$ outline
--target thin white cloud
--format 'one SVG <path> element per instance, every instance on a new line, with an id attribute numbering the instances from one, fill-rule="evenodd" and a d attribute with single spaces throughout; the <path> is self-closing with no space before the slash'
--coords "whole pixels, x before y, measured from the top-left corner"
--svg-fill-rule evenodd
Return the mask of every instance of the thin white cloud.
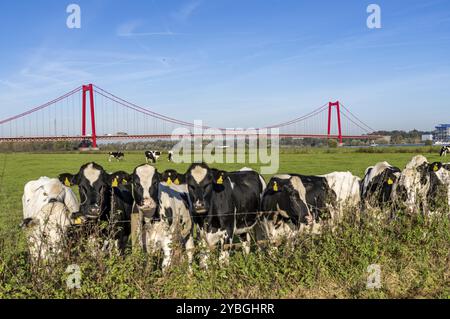
<path id="1" fill-rule="evenodd" d="M 179 33 L 175 33 L 169 30 L 164 31 L 152 32 L 140 32 L 136 31 L 137 29 L 143 25 L 143 21 L 139 20 L 133 20 L 119 25 L 116 31 L 116 35 L 120 37 L 131 37 L 154 36 L 170 36 L 179 35 Z"/>
<path id="2" fill-rule="evenodd" d="M 188 20 L 201 4 L 203 0 L 192 0 L 182 6 L 176 11 L 172 13 L 172 17 L 177 20 L 180 21 L 184 21 Z"/>

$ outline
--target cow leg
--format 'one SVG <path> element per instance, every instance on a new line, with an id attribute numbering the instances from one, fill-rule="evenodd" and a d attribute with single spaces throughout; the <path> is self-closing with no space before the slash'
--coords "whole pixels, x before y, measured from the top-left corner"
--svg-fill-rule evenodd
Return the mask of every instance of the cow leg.
<path id="1" fill-rule="evenodd" d="M 170 235 L 165 235 L 162 244 L 163 255 L 164 254 L 162 265 L 162 270 L 165 271 L 166 271 L 169 266 L 170 266 L 172 257 L 172 236 Z"/>
<path id="2" fill-rule="evenodd" d="M 194 255 L 194 247 L 195 249 L 194 243 L 194 239 L 192 235 L 193 234 L 190 234 L 185 244 L 185 248 L 188 260 L 189 273 L 192 273 L 192 266 Z"/>
<path id="3" fill-rule="evenodd" d="M 220 250 L 219 263 L 222 265 L 228 265 L 229 263 L 229 251 L 231 250 L 233 241 L 233 230 L 232 228 L 228 228 L 223 235 L 223 236 L 220 240 Z M 228 247 L 224 247 L 224 243 L 228 245 Z"/>
<path id="4" fill-rule="evenodd" d="M 250 253 L 250 250 L 251 238 L 250 234 L 248 232 L 244 234 L 241 234 L 240 236 L 240 240 L 242 244 L 243 250 L 243 252 L 247 255 L 251 254 Z"/>

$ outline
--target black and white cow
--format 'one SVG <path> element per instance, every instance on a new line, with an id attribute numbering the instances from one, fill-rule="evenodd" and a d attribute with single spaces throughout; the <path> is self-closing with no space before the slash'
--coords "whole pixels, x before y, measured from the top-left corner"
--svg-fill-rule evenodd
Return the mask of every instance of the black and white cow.
<path id="1" fill-rule="evenodd" d="M 258 239 L 268 236 L 270 240 L 276 240 L 285 237 L 289 238 L 295 236 L 298 232 L 305 231 L 313 233 L 319 233 L 323 220 L 334 227 L 343 218 L 342 214 L 345 209 L 353 211 L 360 203 L 359 187 L 360 183 L 360 178 L 348 172 L 334 172 L 326 175 L 312 176 L 293 174 L 278 175 L 271 178 L 262 200 Z M 262 230 L 266 234 L 261 234 Z"/>
<path id="2" fill-rule="evenodd" d="M 189 264 L 192 264 L 194 247 L 193 238 L 193 224 L 191 216 L 192 206 L 188 192 L 187 185 L 180 182 L 181 176 L 178 179 L 178 174 L 175 170 L 166 171 L 161 175 L 156 168 L 148 164 L 144 164 L 135 168 L 133 174 L 129 177 L 133 184 L 133 194 L 137 211 L 139 215 L 137 229 L 139 245 L 149 253 L 153 253 L 162 248 L 164 255 L 163 263 L 162 265 L 164 270 L 171 263 L 173 244 L 177 242 L 187 250 Z"/>
<path id="3" fill-rule="evenodd" d="M 447 155 L 450 151 L 450 146 L 444 146 L 441 148 L 440 155 L 441 157 L 446 156 L 447 156 Z"/>
<path id="4" fill-rule="evenodd" d="M 37 180 L 31 181 L 25 185 L 22 199 L 23 209 L 23 219 L 22 226 L 26 231 L 30 254 L 33 261 L 46 260 L 60 253 L 64 247 L 71 227 L 82 222 L 78 215 L 79 205 L 77 198 L 70 188 L 63 185 L 58 179 L 45 177 L 42 177 Z"/>
<path id="5" fill-rule="evenodd" d="M 367 168 L 365 172 L 365 175 L 361 183 L 361 197 L 363 208 L 367 206 L 376 207 L 382 207 L 391 203 L 393 199 L 392 192 L 401 174 L 401 170 L 397 167 L 390 165 L 387 161 L 377 163 L 375 166 Z"/>
<path id="6" fill-rule="evenodd" d="M 441 162 L 428 163 L 427 159 L 421 155 L 413 157 L 402 172 L 397 185 L 394 191 L 395 196 L 405 205 L 408 212 L 413 213 L 421 212 L 427 215 L 433 214 L 438 208 L 443 208 L 447 210 L 450 205 L 450 171 Z"/>
<path id="7" fill-rule="evenodd" d="M 123 160 L 125 155 L 124 154 L 123 152 L 108 152 L 109 156 L 108 160 L 110 163 L 112 159 L 116 159 L 118 161 Z"/>
<path id="8" fill-rule="evenodd" d="M 159 151 L 145 151 L 145 158 L 147 163 L 149 163 L 149 161 L 153 163 L 157 163 L 156 162 L 159 158 L 161 156 L 161 152 Z"/>
<path id="9" fill-rule="evenodd" d="M 258 224 L 255 229 L 257 241 L 264 240 L 269 240 L 275 243 L 280 240 L 285 239 L 289 239 L 296 236 L 298 232 L 303 231 L 307 226 L 312 224 L 314 219 L 306 202 L 306 190 L 299 176 L 285 175 L 278 175 L 271 178 L 264 192 L 261 205 L 261 212 L 258 216 Z"/>
<path id="10" fill-rule="evenodd" d="M 80 213 L 88 220 L 101 223 L 107 222 L 109 227 L 102 232 L 102 235 L 110 237 L 114 240 L 116 246 L 123 252 L 126 246 L 130 232 L 130 226 L 129 222 L 133 205 L 133 197 L 131 191 L 131 185 L 126 178 L 129 176 L 124 172 L 120 172 L 109 174 L 98 164 L 93 162 L 82 165 L 78 173 L 74 175 L 66 173 L 58 175 L 60 180 L 67 185 L 77 185 L 79 189 L 80 199 Z M 110 244 L 109 242 L 104 244 Z"/>
<path id="11" fill-rule="evenodd" d="M 174 152 L 171 150 L 169 151 L 168 152 L 168 160 L 169 162 L 173 162 L 173 156 Z"/>
<path id="12" fill-rule="evenodd" d="M 249 254 L 250 248 L 250 233 L 256 223 L 261 201 L 261 197 L 266 185 L 264 179 L 254 171 L 247 169 L 235 172 L 227 172 L 210 168 L 204 163 L 191 165 L 186 174 L 186 181 L 189 188 L 189 192 L 194 208 L 194 220 L 199 227 L 202 239 L 209 249 L 219 244 L 221 248 L 221 260 L 228 261 L 228 250 L 222 249 L 225 244 L 232 244 L 234 236 L 237 235 L 243 243 L 244 251 Z M 207 252 L 201 260 L 202 266 L 206 266 Z"/>
<path id="13" fill-rule="evenodd" d="M 164 182 L 159 184 L 158 191 L 158 208 L 152 218 L 145 220 L 143 232 L 143 244 L 148 253 L 153 253 L 162 248 L 164 256 L 162 263 L 163 271 L 171 264 L 174 246 L 177 244 L 186 251 L 188 259 L 189 266 L 191 266 L 193 260 L 194 250 L 193 223 L 191 214 L 192 208 L 192 204 L 189 197 L 188 189 L 186 184 L 177 185 L 173 183 L 168 184 Z"/>

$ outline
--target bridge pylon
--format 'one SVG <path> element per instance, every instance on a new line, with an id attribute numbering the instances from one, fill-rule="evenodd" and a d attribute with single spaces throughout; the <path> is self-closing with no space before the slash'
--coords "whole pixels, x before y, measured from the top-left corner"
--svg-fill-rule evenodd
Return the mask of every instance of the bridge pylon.
<path id="1" fill-rule="evenodd" d="M 331 130 L 332 110 L 334 106 L 336 109 L 337 114 L 338 134 L 339 144 L 342 145 L 343 143 L 342 131 L 341 126 L 340 108 L 340 104 L 339 101 L 335 101 L 337 102 L 329 102 L 328 111 L 328 137 L 329 139 L 331 134 Z"/>
<path id="2" fill-rule="evenodd" d="M 87 97 L 87 93 L 89 93 L 90 114 L 91 116 L 91 133 L 92 145 L 95 149 L 97 146 L 97 140 L 95 120 L 95 112 L 94 97 L 94 93 L 93 84 L 89 84 L 87 85 L 83 85 L 82 88 L 82 130 L 81 135 L 86 138 L 86 111 Z"/>

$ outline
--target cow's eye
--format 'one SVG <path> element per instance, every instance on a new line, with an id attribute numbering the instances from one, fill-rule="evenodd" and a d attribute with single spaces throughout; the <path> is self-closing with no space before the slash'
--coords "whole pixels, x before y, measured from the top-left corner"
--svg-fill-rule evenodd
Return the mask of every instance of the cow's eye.
<path id="1" fill-rule="evenodd" d="M 47 197 L 49 195 L 45 192 L 42 194 Z"/>

